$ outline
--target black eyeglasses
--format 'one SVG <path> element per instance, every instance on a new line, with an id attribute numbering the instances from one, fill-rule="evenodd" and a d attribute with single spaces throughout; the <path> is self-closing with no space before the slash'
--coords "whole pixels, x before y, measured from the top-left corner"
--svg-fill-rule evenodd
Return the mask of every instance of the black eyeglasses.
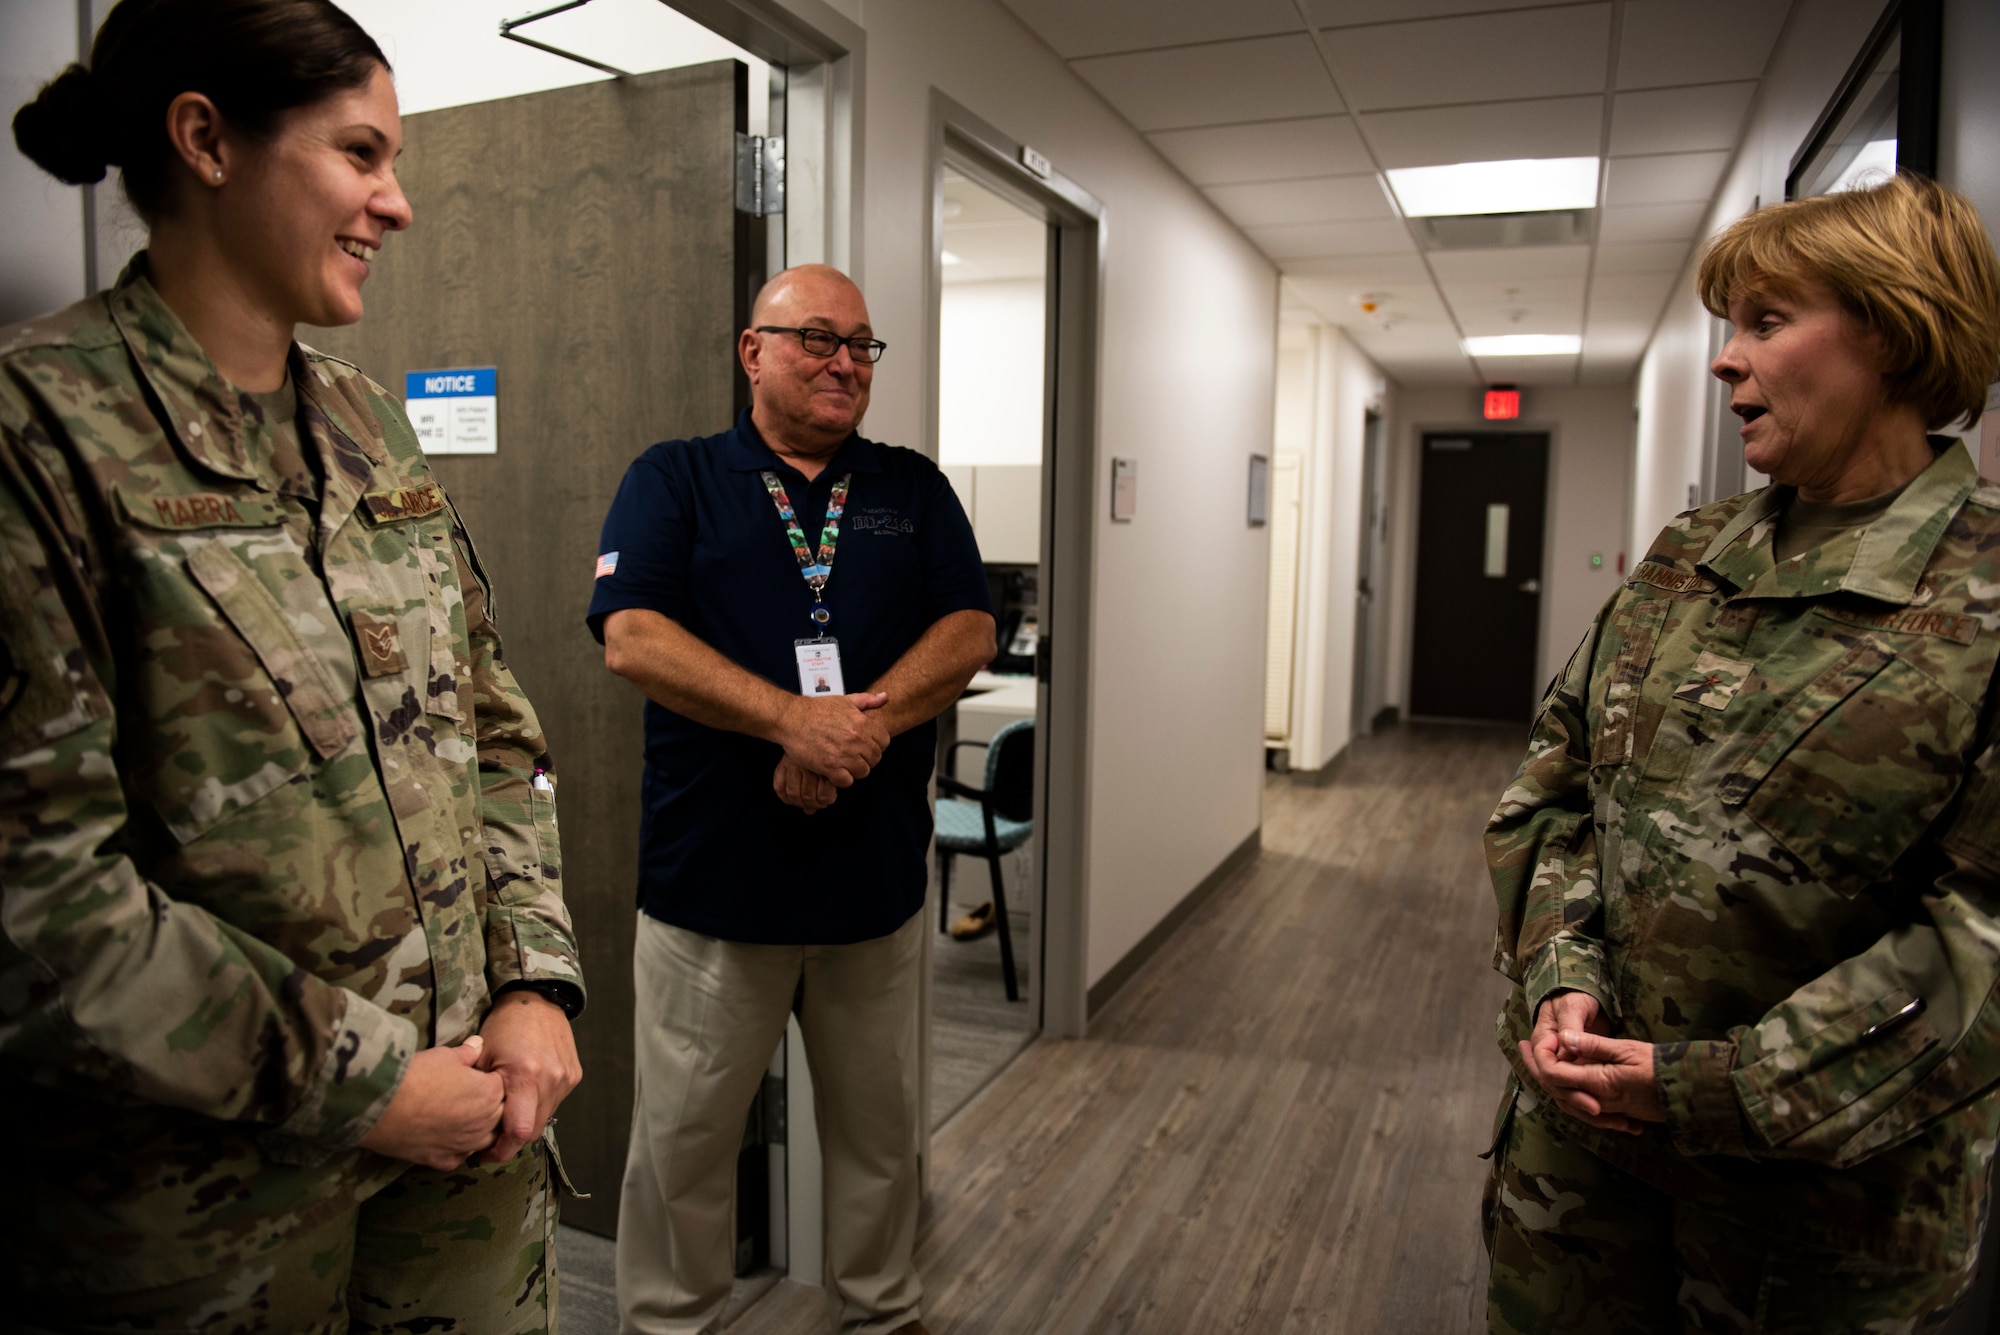
<path id="1" fill-rule="evenodd" d="M 795 327 L 757 326 L 754 332 L 791 334 L 797 336 L 805 352 L 816 357 L 832 358 L 844 344 L 849 350 L 852 358 L 856 363 L 873 364 L 879 361 L 887 345 L 882 341 L 860 336 L 843 338 L 826 329 Z"/>

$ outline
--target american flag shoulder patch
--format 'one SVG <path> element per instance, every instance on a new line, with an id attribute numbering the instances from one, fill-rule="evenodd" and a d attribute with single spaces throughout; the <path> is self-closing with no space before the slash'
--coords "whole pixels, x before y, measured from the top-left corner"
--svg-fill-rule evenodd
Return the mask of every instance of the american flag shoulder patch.
<path id="1" fill-rule="evenodd" d="M 614 551 L 608 553 L 600 554 L 597 558 L 594 578 L 600 579 L 615 572 L 617 568 L 619 557 L 619 552 Z"/>

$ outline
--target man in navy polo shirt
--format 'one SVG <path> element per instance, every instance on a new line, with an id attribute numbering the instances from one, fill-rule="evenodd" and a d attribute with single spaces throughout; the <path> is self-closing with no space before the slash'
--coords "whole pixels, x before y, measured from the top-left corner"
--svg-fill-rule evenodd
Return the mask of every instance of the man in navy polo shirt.
<path id="1" fill-rule="evenodd" d="M 857 435 L 880 352 L 860 290 L 833 268 L 806 265 L 778 275 L 759 296 L 738 346 L 753 398 L 732 432 L 653 446 L 630 467 L 606 519 L 588 623 L 606 647 L 606 664 L 647 696 L 636 972 L 638 1094 L 620 1212 L 617 1285 L 626 1331 L 701 1332 L 722 1312 L 732 1281 L 734 1167 L 750 1103 L 797 1000 L 821 1132 L 827 1267 L 846 1332 L 918 1335 L 921 1287 L 912 1262 L 918 1204 L 913 1047 L 936 718 L 996 651 L 990 595 L 969 523 L 941 471 L 923 455 Z"/>

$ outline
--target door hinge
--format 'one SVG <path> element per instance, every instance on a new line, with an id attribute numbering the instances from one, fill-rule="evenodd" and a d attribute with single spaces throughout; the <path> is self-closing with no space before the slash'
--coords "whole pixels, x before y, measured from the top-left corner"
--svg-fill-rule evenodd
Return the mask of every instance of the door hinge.
<path id="1" fill-rule="evenodd" d="M 782 136 L 757 136 L 738 133 L 736 137 L 736 209 L 755 218 L 784 213 L 785 209 L 785 144 Z"/>

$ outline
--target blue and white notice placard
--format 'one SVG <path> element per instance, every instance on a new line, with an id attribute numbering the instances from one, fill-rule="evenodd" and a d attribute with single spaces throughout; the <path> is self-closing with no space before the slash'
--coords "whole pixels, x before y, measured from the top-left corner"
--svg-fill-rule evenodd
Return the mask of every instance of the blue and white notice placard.
<path id="1" fill-rule="evenodd" d="M 497 369 L 487 367 L 408 372 L 406 376 L 406 408 L 422 449 L 428 454 L 497 454 Z"/>

